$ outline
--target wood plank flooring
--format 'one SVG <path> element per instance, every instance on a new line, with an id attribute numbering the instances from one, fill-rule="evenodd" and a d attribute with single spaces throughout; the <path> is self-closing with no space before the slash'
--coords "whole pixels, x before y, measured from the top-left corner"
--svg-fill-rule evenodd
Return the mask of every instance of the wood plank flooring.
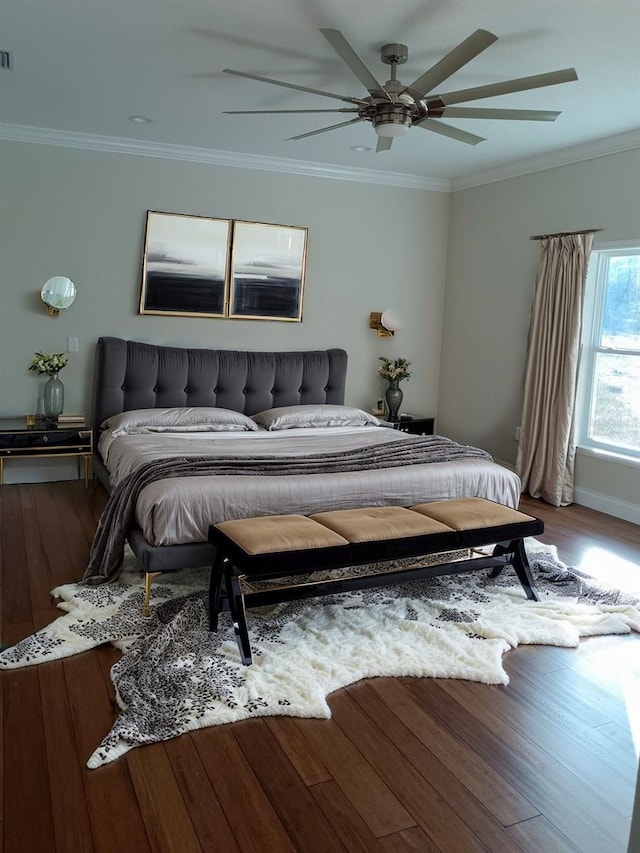
<path id="1" fill-rule="evenodd" d="M 366 680 L 331 695 L 332 720 L 264 718 L 198 731 L 164 743 L 135 749 L 114 763 L 90 772 L 85 761 L 110 726 L 117 712 L 108 673 L 119 652 L 107 647 L 37 667 L 0 673 L 0 749 L 3 771 L 0 777 L 0 853 L 178 852 L 267 853 L 338 851 L 372 853 L 505 851 L 607 853 L 626 852 L 640 744 L 640 636 L 628 635 L 585 638 L 577 649 L 526 646 L 510 651 L 504 659 L 511 681 L 507 687 L 452 680 L 391 678 Z M 11 644 L 59 616 L 48 592 L 55 586 L 81 577 L 96 522 L 105 501 L 103 489 L 76 482 L 6 486 L 0 489 L 0 606 L 3 644 Z M 616 581 L 640 592 L 640 528 L 578 506 L 556 509 L 524 497 L 521 507 L 546 521 L 545 541 L 554 543 L 566 564 L 615 574 Z"/>

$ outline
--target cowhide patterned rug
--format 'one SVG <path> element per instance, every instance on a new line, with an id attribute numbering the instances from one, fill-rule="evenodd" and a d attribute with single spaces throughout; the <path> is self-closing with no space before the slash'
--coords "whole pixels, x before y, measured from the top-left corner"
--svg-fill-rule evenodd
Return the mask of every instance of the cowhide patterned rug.
<path id="1" fill-rule="evenodd" d="M 110 674 L 121 711 L 112 728 L 86 762 L 90 769 L 108 763 L 136 746 L 165 740 L 195 729 L 262 715 L 282 715 L 328 718 L 331 713 L 325 697 L 339 688 L 371 676 L 406 676 L 460 678 L 492 684 L 509 683 L 501 661 L 505 652 L 521 643 L 577 647 L 580 636 L 640 632 L 640 610 L 638 599 L 602 585 L 559 562 L 554 548 L 529 540 L 526 545 L 542 601 L 528 601 L 510 568 L 495 581 L 480 571 L 248 611 L 254 663 L 249 667 L 242 666 L 228 614 L 222 614 L 218 633 L 208 633 L 207 569 L 189 570 L 154 580 L 151 617 L 142 617 L 144 582 L 131 552 L 117 582 L 96 587 L 71 584 L 52 590 L 65 614 L 37 633 L 0 652 L 0 670 L 42 664 L 111 642 L 124 652 Z"/>

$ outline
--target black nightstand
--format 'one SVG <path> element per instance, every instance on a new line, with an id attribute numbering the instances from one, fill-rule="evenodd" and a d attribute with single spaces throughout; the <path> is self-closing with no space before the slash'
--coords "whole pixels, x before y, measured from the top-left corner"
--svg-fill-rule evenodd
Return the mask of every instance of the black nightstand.
<path id="1" fill-rule="evenodd" d="M 33 426 L 27 426 L 25 418 L 0 418 L 0 486 L 3 482 L 5 459 L 48 457 L 75 457 L 83 460 L 85 485 L 88 486 L 89 475 L 93 451 L 93 428 L 86 423 L 74 424 L 58 424 L 47 422 L 40 422 Z"/>
<path id="2" fill-rule="evenodd" d="M 434 418 L 415 417 L 410 419 L 404 418 L 394 422 L 386 421 L 382 422 L 383 426 L 401 431 L 407 433 L 415 435 L 433 435 L 434 429 Z"/>

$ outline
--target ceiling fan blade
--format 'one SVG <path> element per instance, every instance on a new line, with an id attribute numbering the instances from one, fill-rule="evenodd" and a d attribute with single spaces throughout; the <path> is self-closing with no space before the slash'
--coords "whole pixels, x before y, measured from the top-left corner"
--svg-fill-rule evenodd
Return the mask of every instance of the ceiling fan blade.
<path id="1" fill-rule="evenodd" d="M 480 99 L 544 87 L 577 80 L 577 73 L 573 67 L 552 72 L 502 82 L 453 92 L 434 95 L 434 99 L 441 101 L 447 106 L 472 100 Z"/>
<path id="2" fill-rule="evenodd" d="M 389 95 L 360 58 L 339 30 L 327 28 L 322 28 L 320 31 L 350 70 L 363 84 L 372 96 L 385 98 L 391 100 Z"/>
<path id="3" fill-rule="evenodd" d="M 326 113 L 356 113 L 359 111 L 354 108 L 336 108 L 334 109 L 319 109 L 267 110 L 239 110 L 221 111 L 225 114 L 297 114 Z"/>
<path id="4" fill-rule="evenodd" d="M 494 119 L 511 120 L 544 121 L 554 121 L 561 113 L 557 111 L 535 110 L 505 109 L 453 107 L 445 107 L 442 111 L 442 116 L 448 118 Z"/>
<path id="5" fill-rule="evenodd" d="M 436 86 L 451 76 L 458 70 L 478 55 L 497 40 L 497 36 L 485 30 L 478 29 L 438 62 L 405 88 L 415 99 L 420 100 Z"/>
<path id="6" fill-rule="evenodd" d="M 311 93 L 340 100 L 346 102 L 356 104 L 363 103 L 360 99 L 310 88 L 273 79 L 249 73 L 237 71 L 230 69 L 223 69 L 224 73 L 255 80 L 296 90 Z"/>
<path id="7" fill-rule="evenodd" d="M 313 131 L 287 138 L 285 141 L 297 140 L 301 139 L 322 133 L 360 122 L 365 120 L 359 117 L 345 122 L 340 123 Z"/>
<path id="8" fill-rule="evenodd" d="M 391 137 L 387 137 L 379 136 L 377 142 L 376 149 L 376 153 L 387 150 L 391 149 L 393 138 Z"/>
<path id="9" fill-rule="evenodd" d="M 443 123 L 438 120 L 432 120 L 427 118 L 418 122 L 414 122 L 412 126 L 419 127 L 471 145 L 475 145 L 485 140 L 485 138 L 467 132 Z"/>

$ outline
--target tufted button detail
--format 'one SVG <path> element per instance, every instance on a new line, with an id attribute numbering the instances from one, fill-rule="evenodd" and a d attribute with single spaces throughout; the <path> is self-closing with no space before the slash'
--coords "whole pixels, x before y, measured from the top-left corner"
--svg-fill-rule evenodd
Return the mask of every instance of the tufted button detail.
<path id="1" fill-rule="evenodd" d="M 242 391 L 242 394 L 245 395 L 248 393 L 248 389 L 244 388 Z"/>

